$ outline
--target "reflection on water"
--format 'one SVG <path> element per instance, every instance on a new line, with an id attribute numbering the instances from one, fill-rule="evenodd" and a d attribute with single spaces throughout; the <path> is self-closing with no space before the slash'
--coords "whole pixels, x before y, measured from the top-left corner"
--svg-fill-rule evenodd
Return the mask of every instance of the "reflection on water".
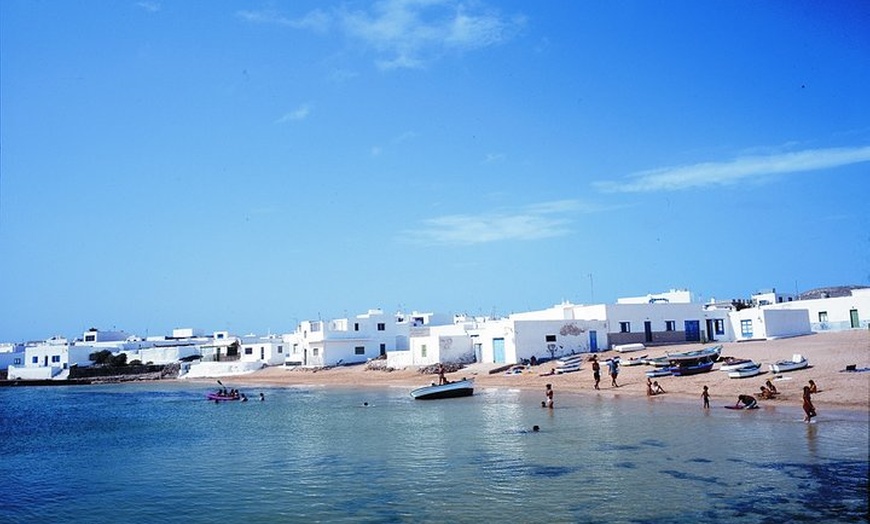
<path id="1" fill-rule="evenodd" d="M 778 520 L 856 521 L 867 512 L 868 427 L 866 414 L 822 417 L 817 424 L 802 424 L 799 408 L 750 412 L 702 408 L 672 399 L 615 399 L 557 394 L 555 410 L 540 408 L 540 392 L 486 389 L 469 398 L 414 402 L 404 389 L 329 390 L 322 388 L 266 389 L 267 402 L 207 404 L 202 386 L 175 383 L 92 387 L 0 388 L 0 475 L 16 496 L 3 495 L 0 521 L 61 520 L 67 522 L 277 522 L 282 521 L 379 522 L 508 521 L 587 522 L 760 522 L 775 514 Z"/>

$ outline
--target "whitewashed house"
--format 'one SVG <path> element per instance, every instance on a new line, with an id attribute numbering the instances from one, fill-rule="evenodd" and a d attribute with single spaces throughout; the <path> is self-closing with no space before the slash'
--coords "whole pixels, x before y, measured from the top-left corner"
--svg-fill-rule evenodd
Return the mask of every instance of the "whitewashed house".
<path id="1" fill-rule="evenodd" d="M 284 340 L 290 344 L 290 351 L 285 360 L 285 365 L 318 367 L 359 363 L 386 355 L 388 351 L 409 350 L 410 327 L 421 327 L 434 322 L 443 322 L 449 317 L 430 313 L 419 313 L 387 315 L 379 309 L 372 309 L 366 313 L 350 318 L 343 318 L 331 320 L 304 321 L 299 324 L 293 334 L 285 336 Z"/>
<path id="2" fill-rule="evenodd" d="M 817 332 L 836 331 L 852 329 L 868 329 L 870 325 L 870 288 L 865 287 L 857 288 L 836 287 L 816 290 L 801 294 L 812 298 L 803 298 L 769 304 L 771 309 L 794 310 L 806 310 L 812 331 Z"/>
<path id="3" fill-rule="evenodd" d="M 30 380 L 55 378 L 60 375 L 71 366 L 89 366 L 93 364 L 89 357 L 95 350 L 92 346 L 78 345 L 71 344 L 66 338 L 57 336 L 42 342 L 30 342 L 25 344 L 23 365 L 19 366 L 12 365 L 8 366 L 8 379 L 23 379 Z"/>
<path id="4" fill-rule="evenodd" d="M 9 366 L 23 366 L 25 358 L 25 349 L 24 344 L 10 343 L 0 343 L 0 371 L 7 371 Z"/>
<path id="5" fill-rule="evenodd" d="M 480 325 L 476 331 L 475 351 L 477 360 L 481 362 L 510 364 L 528 361 L 533 357 L 538 360 L 556 358 L 566 355 L 596 351 L 603 340 L 606 344 L 606 323 L 601 320 L 586 320 L 573 318 L 573 305 L 566 303 L 546 310 L 514 314 L 505 319 L 490 320 Z"/>
<path id="6" fill-rule="evenodd" d="M 243 362 L 259 362 L 265 365 L 283 365 L 286 357 L 285 352 L 286 344 L 281 336 L 275 335 L 270 335 L 261 337 L 253 336 L 243 337 L 241 341 L 240 360 Z"/>
<path id="7" fill-rule="evenodd" d="M 409 349 L 405 350 L 401 349 L 387 352 L 387 366 L 394 368 L 402 368 L 410 366 L 426 366 L 438 363 L 454 362 L 459 363 L 469 363 L 475 361 L 474 344 L 476 337 L 469 332 L 476 324 L 462 321 L 449 324 L 429 326 L 410 327 Z"/>

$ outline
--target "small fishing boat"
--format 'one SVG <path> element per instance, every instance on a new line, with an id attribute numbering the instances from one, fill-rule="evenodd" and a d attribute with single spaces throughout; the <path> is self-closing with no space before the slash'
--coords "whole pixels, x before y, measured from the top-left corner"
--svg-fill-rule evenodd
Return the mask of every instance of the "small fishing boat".
<path id="1" fill-rule="evenodd" d="M 670 366 L 670 359 L 666 356 L 660 356 L 662 357 L 651 358 L 647 358 L 645 361 L 646 364 L 656 367 L 666 367 Z"/>
<path id="2" fill-rule="evenodd" d="M 717 345 L 699 350 L 677 353 L 668 354 L 667 357 L 670 361 L 681 360 L 690 360 L 708 357 L 713 361 L 717 360 L 722 350 L 722 345 Z"/>
<path id="3" fill-rule="evenodd" d="M 418 388 L 411 391 L 410 394 L 414 399 L 423 400 L 427 400 L 453 398 L 469 396 L 473 396 L 473 379 L 465 379 L 457 381 L 451 382 L 439 385 L 434 384 Z"/>
<path id="4" fill-rule="evenodd" d="M 770 370 L 775 373 L 781 373 L 805 368 L 808 366 L 808 362 L 806 358 L 799 354 L 794 354 L 791 360 L 781 360 L 773 364 L 769 364 Z"/>
<path id="5" fill-rule="evenodd" d="M 756 365 L 754 361 L 750 359 L 744 359 L 732 357 L 726 357 L 723 361 L 719 369 L 722 371 L 731 371 L 739 369 L 746 367 L 750 367 Z"/>
<path id="6" fill-rule="evenodd" d="M 575 354 L 573 355 L 565 356 L 556 361 L 555 373 L 559 374 L 568 373 L 580 370 L 583 358 L 583 354 Z"/>
<path id="7" fill-rule="evenodd" d="M 668 368 L 673 376 L 686 376 L 709 372 L 713 368 L 714 362 L 710 357 L 703 358 L 692 360 L 684 360 L 684 359 L 672 361 L 672 365 Z"/>
<path id="8" fill-rule="evenodd" d="M 744 378 L 756 376 L 761 373 L 761 364 L 755 363 L 753 361 L 752 365 L 742 367 L 730 370 L 728 373 L 729 378 Z"/>
<path id="9" fill-rule="evenodd" d="M 639 365 L 647 363 L 647 354 L 642 356 L 634 357 L 623 360 L 624 359 L 620 359 L 620 364 L 623 366 L 632 366 Z"/>

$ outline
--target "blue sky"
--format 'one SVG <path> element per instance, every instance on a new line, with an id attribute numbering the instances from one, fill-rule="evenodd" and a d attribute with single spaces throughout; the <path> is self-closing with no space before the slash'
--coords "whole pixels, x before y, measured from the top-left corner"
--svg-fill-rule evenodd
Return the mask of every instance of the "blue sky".
<path id="1" fill-rule="evenodd" d="M 398 0 L 377 2 L 137 1 L 42 2 L 6 0 L 0 11 L 0 341 L 79 335 L 90 326 L 156 336 L 181 326 L 244 333 L 288 332 L 301 320 L 354 315 L 373 308 L 495 315 L 544 308 L 564 300 L 588 304 L 680 288 L 690 288 L 701 300 L 739 298 L 771 286 L 788 292 L 836 284 L 870 285 L 870 7 L 864 2 L 505 2 Z"/>

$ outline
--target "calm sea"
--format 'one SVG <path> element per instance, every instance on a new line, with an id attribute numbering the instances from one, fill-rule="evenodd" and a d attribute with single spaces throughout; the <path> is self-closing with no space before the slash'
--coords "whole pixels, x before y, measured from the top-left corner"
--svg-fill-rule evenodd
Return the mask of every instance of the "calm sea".
<path id="1" fill-rule="evenodd" d="M 817 522 L 866 522 L 868 507 L 868 415 L 828 411 L 820 401 L 818 424 L 803 424 L 798 406 L 742 412 L 715 407 L 706 414 L 697 404 L 664 397 L 653 399 L 605 399 L 557 394 L 555 410 L 542 409 L 538 392 L 486 389 L 469 398 L 435 401 L 413 401 L 406 389 L 244 388 L 249 395 L 265 392 L 266 402 L 212 404 L 204 400 L 205 384 L 147 383 L 99 386 L 0 388 L 0 522 L 162 523 L 383 522 Z"/>

